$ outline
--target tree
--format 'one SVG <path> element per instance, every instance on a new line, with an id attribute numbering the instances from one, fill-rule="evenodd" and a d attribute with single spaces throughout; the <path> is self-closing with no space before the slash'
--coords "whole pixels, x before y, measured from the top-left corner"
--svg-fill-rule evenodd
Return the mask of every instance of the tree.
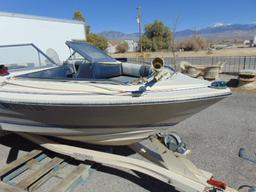
<path id="1" fill-rule="evenodd" d="M 85 21 L 85 18 L 81 12 L 82 11 L 75 11 L 73 16 L 73 20 L 81 21 L 85 23 L 86 19 Z"/>
<path id="2" fill-rule="evenodd" d="M 169 49 L 171 50 L 173 57 L 173 64 L 175 67 L 176 69 L 176 59 L 177 55 L 176 53 L 177 49 L 176 40 L 176 34 L 177 26 L 179 21 L 179 17 L 176 17 L 173 24 L 172 29 L 172 37 L 169 45 Z"/>
<path id="3" fill-rule="evenodd" d="M 124 53 L 128 51 L 129 47 L 128 43 L 124 41 L 122 42 L 121 42 L 117 45 L 116 50 L 117 53 Z"/>
<path id="4" fill-rule="evenodd" d="M 143 47 L 147 48 L 142 50 L 158 51 L 169 48 L 169 43 L 172 37 L 172 34 L 169 28 L 166 26 L 160 21 L 155 21 L 154 23 L 146 25 L 145 28 L 145 30 L 142 41 L 142 47 Z M 147 44 L 144 44 L 145 43 Z"/>
<path id="5" fill-rule="evenodd" d="M 184 40 L 179 43 L 178 48 L 181 49 L 185 50 L 186 51 L 197 51 L 205 49 L 208 47 L 208 43 L 207 40 L 201 37 L 196 36 L 188 39 L 186 39 Z"/>
<path id="6" fill-rule="evenodd" d="M 85 30 L 86 36 L 88 36 L 90 32 L 90 26 L 86 23 L 86 19 L 85 16 L 80 12 L 82 11 L 75 11 L 73 15 L 73 20 L 75 20 L 83 22 L 85 26 Z"/>
<path id="7" fill-rule="evenodd" d="M 80 12 L 82 11 L 75 11 L 73 15 L 73 20 L 75 20 L 79 21 L 84 22 L 85 26 L 85 31 L 87 38 L 87 42 L 88 42 L 97 47 L 103 50 L 104 50 L 108 47 L 108 43 L 106 39 L 103 37 L 97 35 L 90 32 L 90 26 L 86 24 L 86 20 L 85 16 Z"/>
<path id="8" fill-rule="evenodd" d="M 85 30 L 87 37 L 89 35 L 91 31 L 90 30 L 91 26 L 90 28 L 90 25 L 86 25 Z"/>
<path id="9" fill-rule="evenodd" d="M 142 45 L 142 50 L 147 51 L 151 51 L 152 50 L 152 46 L 153 42 L 148 38 L 144 36 L 143 36 L 141 41 Z"/>
<path id="10" fill-rule="evenodd" d="M 93 45 L 99 48 L 99 49 L 106 50 L 107 46 L 108 48 L 108 43 L 106 39 L 105 38 L 95 34 L 91 33 L 87 35 L 87 42 L 91 43 Z"/>

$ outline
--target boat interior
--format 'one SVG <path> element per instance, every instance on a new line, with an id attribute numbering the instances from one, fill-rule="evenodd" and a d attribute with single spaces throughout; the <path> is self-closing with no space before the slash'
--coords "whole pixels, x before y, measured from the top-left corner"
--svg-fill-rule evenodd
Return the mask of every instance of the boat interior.
<path id="1" fill-rule="evenodd" d="M 85 42 L 77 42 L 67 41 L 66 44 L 69 47 L 72 54 L 63 63 L 59 63 L 54 60 L 54 58 L 58 58 L 58 55 L 50 57 L 43 52 L 33 44 L 10 45 L 0 46 L 1 63 L 4 67 L 8 67 L 9 70 L 13 72 L 20 71 L 29 71 L 24 73 L 13 73 L 15 77 L 22 78 L 30 78 L 47 80 L 78 81 L 103 81 L 121 84 L 137 84 L 146 82 L 146 79 L 150 78 L 154 72 L 152 68 L 151 64 L 145 63 L 143 65 L 126 62 L 120 62 L 111 57 L 104 52 Z M 171 67 L 169 71 L 174 71 Z M 8 56 L 12 54 L 12 58 Z"/>
<path id="2" fill-rule="evenodd" d="M 127 63 L 88 63 L 85 61 L 77 61 L 72 64 L 70 63 L 66 63 L 60 66 L 31 73 L 22 75 L 18 77 L 45 79 L 71 80 L 111 80 L 116 81 L 122 83 L 129 83 L 134 81 L 140 78 L 145 78 L 149 77 L 152 73 L 151 66 L 147 64 L 144 65 Z"/>

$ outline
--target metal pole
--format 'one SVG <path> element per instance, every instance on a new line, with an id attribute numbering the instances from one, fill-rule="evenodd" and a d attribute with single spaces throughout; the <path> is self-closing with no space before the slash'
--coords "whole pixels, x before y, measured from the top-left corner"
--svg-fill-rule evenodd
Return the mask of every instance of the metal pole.
<path id="1" fill-rule="evenodd" d="M 142 16 L 141 7 L 140 5 L 137 9 L 138 14 L 137 19 L 139 30 L 139 40 L 140 48 L 140 52 L 142 52 Z"/>
<path id="2" fill-rule="evenodd" d="M 244 58 L 243 69 L 245 69 L 246 65 L 246 56 L 244 56 Z"/>

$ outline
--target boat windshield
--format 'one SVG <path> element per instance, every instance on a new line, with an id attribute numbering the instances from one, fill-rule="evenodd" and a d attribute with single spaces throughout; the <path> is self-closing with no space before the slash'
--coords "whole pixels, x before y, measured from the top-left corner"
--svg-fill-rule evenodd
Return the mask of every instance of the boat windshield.
<path id="1" fill-rule="evenodd" d="M 103 51 L 89 44 L 89 43 L 77 41 L 67 41 L 66 43 L 69 48 L 70 48 L 80 55 L 89 62 L 92 63 L 118 63 L 118 61 L 108 55 Z"/>
<path id="2" fill-rule="evenodd" d="M 0 65 L 3 65 L 7 67 L 10 71 L 19 70 L 25 70 L 29 69 L 38 68 L 49 67 L 56 66 L 55 62 L 46 55 L 38 48 L 35 45 L 31 44 L 21 44 L 17 45 L 6 45 L 0 46 Z"/>

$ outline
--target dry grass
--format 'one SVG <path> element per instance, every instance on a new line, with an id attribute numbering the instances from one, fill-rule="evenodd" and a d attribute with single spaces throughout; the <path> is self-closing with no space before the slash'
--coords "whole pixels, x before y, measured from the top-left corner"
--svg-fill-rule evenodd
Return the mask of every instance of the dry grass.
<path id="1" fill-rule="evenodd" d="M 231 48 L 227 49 L 217 50 L 211 51 L 211 54 L 207 53 L 209 52 L 205 50 L 204 51 L 200 51 L 194 52 L 196 51 L 181 52 L 177 52 L 178 57 L 202 57 L 221 56 L 256 56 L 256 48 Z M 172 57 L 172 53 L 170 52 L 154 52 L 150 53 L 143 53 L 149 56 L 146 56 L 150 58 L 159 57 Z M 129 58 L 133 58 L 140 57 L 141 55 L 141 53 L 123 53 L 121 54 L 112 54 L 113 57 L 118 58 L 124 58 L 122 57 Z"/>

